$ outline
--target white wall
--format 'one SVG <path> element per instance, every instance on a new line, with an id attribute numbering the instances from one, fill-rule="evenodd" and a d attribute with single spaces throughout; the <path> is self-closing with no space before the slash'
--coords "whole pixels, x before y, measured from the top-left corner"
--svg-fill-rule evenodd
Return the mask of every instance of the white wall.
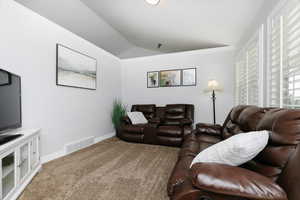
<path id="1" fill-rule="evenodd" d="M 217 101 L 216 105 L 217 113 L 217 121 L 221 124 L 232 107 L 234 103 L 234 55 L 235 53 L 233 48 L 223 47 L 223 48 L 186 52 L 153 56 L 122 60 L 122 74 L 123 78 L 122 82 L 122 98 L 124 103 L 130 106 L 133 104 L 142 104 L 153 103 L 158 105 L 162 105 L 176 103 L 189 103 L 195 105 L 195 122 L 212 122 L 212 105 L 210 95 L 212 94 L 204 93 L 208 80 L 212 79 L 216 79 L 224 86 L 224 92 L 217 94 Z M 198 81 L 196 87 L 161 88 L 147 89 L 147 80 L 146 75 L 148 71 L 155 71 L 168 69 L 187 68 L 191 67 L 197 67 L 197 77 Z"/>
<path id="2" fill-rule="evenodd" d="M 121 91 L 121 64 L 119 59 L 70 32 L 42 17 L 12 0 L 0 0 L 0 67 L 12 72 L 18 74 L 22 77 L 22 92 L 23 120 L 24 128 L 41 128 L 42 155 L 47 155 L 62 150 L 64 144 L 83 138 L 90 136 L 98 137 L 113 132 L 113 128 L 110 122 L 110 113 L 112 106 L 112 102 L 115 97 L 120 97 Z M 60 43 L 82 52 L 91 56 L 98 60 L 98 87 L 96 91 L 63 87 L 58 87 L 55 82 L 56 74 L 56 43 Z"/>

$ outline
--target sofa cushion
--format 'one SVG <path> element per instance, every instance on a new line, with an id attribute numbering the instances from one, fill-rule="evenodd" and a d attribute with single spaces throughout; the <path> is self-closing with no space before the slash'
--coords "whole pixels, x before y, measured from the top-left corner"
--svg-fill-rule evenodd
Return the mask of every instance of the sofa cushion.
<path id="1" fill-rule="evenodd" d="M 131 110 L 132 112 L 139 111 L 137 112 L 142 112 L 144 115 L 148 120 L 156 116 L 156 106 L 153 104 L 145 104 L 141 105 L 133 105 Z"/>
<path id="2" fill-rule="evenodd" d="M 168 195 L 170 196 L 172 195 L 174 191 L 174 187 L 180 184 L 182 184 L 189 175 L 189 168 L 194 157 L 195 156 L 186 156 L 179 160 L 178 160 L 172 172 L 168 182 L 167 189 Z"/>
<path id="3" fill-rule="evenodd" d="M 203 163 L 209 162 L 207 163 L 213 163 L 224 164 L 232 166 L 238 166 L 247 162 L 251 160 L 261 152 L 265 148 L 268 143 L 269 135 L 269 131 L 259 131 L 255 132 L 252 132 L 240 134 L 234 136 L 228 139 L 218 143 L 206 149 L 198 154 L 193 161 L 192 164 L 204 162 Z"/>
<path id="4" fill-rule="evenodd" d="M 183 144 L 179 153 L 179 159 L 183 157 L 191 155 L 191 156 L 195 157 L 199 153 L 200 147 L 199 142 L 196 140 L 185 140 Z M 191 133 L 190 135 L 192 135 Z"/>
<path id="5" fill-rule="evenodd" d="M 166 108 L 166 112 L 169 114 L 176 114 L 185 113 L 185 105 L 183 105 L 177 104 L 179 105 L 173 104 L 175 105 L 167 105 Z"/>
<path id="6" fill-rule="evenodd" d="M 158 129 L 158 131 L 157 135 L 161 136 L 176 137 L 182 137 L 182 129 L 180 127 L 176 126 L 161 126 Z"/>
<path id="7" fill-rule="evenodd" d="M 127 112 L 127 116 L 130 118 L 130 122 L 131 121 L 133 125 L 141 124 L 145 124 L 148 123 L 147 119 L 145 117 L 142 112 Z"/>
<path id="8" fill-rule="evenodd" d="M 123 127 L 123 130 L 126 132 L 137 133 L 142 134 L 144 130 L 147 125 L 148 124 L 140 124 L 136 125 L 127 125 Z"/>

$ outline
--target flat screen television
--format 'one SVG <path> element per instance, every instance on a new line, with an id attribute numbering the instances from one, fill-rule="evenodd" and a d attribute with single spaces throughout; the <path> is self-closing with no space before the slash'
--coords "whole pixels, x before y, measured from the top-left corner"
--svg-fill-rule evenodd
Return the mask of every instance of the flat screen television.
<path id="1" fill-rule="evenodd" d="M 0 69 L 0 133 L 4 134 L 6 130 L 10 129 L 14 129 L 18 128 L 22 126 L 21 101 L 21 77 L 17 75 L 11 73 L 4 70 Z"/>

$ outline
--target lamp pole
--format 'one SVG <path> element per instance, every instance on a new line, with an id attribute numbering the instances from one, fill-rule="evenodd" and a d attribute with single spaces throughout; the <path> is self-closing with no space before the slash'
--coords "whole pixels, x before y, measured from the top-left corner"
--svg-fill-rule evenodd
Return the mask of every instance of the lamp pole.
<path id="1" fill-rule="evenodd" d="M 215 108 L 215 104 L 216 98 L 215 91 L 214 89 L 212 93 L 213 107 L 213 114 L 214 126 L 216 123 L 216 119 Z"/>

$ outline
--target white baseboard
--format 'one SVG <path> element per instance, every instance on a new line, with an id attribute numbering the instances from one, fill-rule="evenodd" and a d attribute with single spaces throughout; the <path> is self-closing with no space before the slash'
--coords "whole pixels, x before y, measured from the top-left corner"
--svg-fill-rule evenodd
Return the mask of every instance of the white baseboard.
<path id="1" fill-rule="evenodd" d="M 115 134 L 117 133 L 113 132 L 108 134 L 95 138 L 94 141 L 95 144 L 107 139 L 111 138 L 117 135 Z"/>
<path id="2" fill-rule="evenodd" d="M 62 150 L 55 152 L 51 154 L 46 155 L 41 157 L 41 163 L 43 164 L 59 158 L 67 155 L 64 149 L 64 147 Z M 102 136 L 94 138 L 94 144 L 98 143 L 106 139 L 108 139 L 115 136 L 116 134 L 115 132 L 111 132 L 113 133 L 106 134 Z"/>
<path id="3" fill-rule="evenodd" d="M 65 151 L 64 150 L 60 150 L 60 151 L 55 152 L 51 154 L 46 155 L 41 157 L 41 163 L 43 164 L 56 159 L 64 156 L 65 155 Z"/>

